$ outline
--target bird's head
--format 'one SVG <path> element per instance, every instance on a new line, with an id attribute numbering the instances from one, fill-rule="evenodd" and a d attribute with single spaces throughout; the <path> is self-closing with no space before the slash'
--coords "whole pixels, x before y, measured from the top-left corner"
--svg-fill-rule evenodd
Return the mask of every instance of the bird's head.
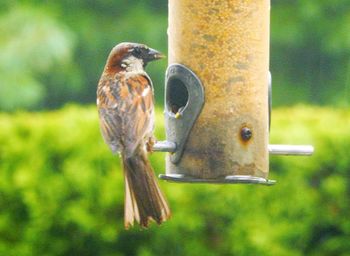
<path id="1" fill-rule="evenodd" d="M 162 53 L 147 46 L 143 44 L 133 43 L 120 43 L 113 48 L 108 58 L 106 66 L 108 69 L 113 70 L 118 72 L 123 70 L 130 71 L 134 71 L 140 69 L 142 69 L 151 61 L 157 60 L 166 57 Z"/>

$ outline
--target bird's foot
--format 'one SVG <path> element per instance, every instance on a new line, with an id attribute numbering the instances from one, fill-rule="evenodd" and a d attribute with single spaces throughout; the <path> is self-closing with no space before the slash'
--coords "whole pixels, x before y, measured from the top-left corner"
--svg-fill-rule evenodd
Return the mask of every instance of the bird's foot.
<path id="1" fill-rule="evenodd" d="M 147 152 L 152 153 L 153 153 L 153 146 L 155 145 L 156 141 L 157 140 L 153 137 L 149 137 L 148 141 L 146 143 L 146 148 Z"/>

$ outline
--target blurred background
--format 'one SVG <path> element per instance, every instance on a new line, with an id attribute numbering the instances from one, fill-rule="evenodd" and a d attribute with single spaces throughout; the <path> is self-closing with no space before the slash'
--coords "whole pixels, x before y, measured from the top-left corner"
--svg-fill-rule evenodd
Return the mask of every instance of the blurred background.
<path id="1" fill-rule="evenodd" d="M 153 226 L 147 230 L 123 231 L 123 180 L 118 159 L 111 155 L 100 136 L 96 110 L 94 106 L 97 83 L 109 52 L 114 45 L 122 41 L 141 42 L 167 53 L 167 1 L 163 0 L 101 0 L 49 1 L 27 0 L 20 1 L 0 0 L 0 255 L 254 255 L 350 255 L 350 58 L 350 4 L 348 0 L 321 1 L 317 0 L 302 0 L 296 1 L 272 0 L 271 27 L 271 69 L 273 77 L 273 118 L 270 143 L 313 144 L 317 150 L 312 158 L 271 157 L 271 178 L 279 181 L 274 187 L 249 186 L 187 185 L 160 183 L 169 199 L 173 214 L 172 220 L 160 227 Z M 159 139 L 164 138 L 162 114 L 164 74 L 167 64 L 166 60 L 151 64 L 147 69 L 154 82 L 158 110 L 156 134 Z M 158 173 L 164 172 L 164 155 L 158 153 L 151 156 L 153 165 Z"/>

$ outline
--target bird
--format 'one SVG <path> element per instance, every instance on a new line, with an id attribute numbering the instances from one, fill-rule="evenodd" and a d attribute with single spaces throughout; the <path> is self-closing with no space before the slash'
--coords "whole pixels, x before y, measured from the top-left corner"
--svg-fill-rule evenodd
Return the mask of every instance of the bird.
<path id="1" fill-rule="evenodd" d="M 97 87 L 97 106 L 102 137 L 113 153 L 121 155 L 124 177 L 125 196 L 124 201 L 124 225 L 127 230 L 137 222 L 141 228 L 148 228 L 150 221 L 160 224 L 169 219 L 171 215 L 167 200 L 160 189 L 153 169 L 148 158 L 148 153 L 152 151 L 152 147 L 155 142 L 155 138 L 153 134 L 154 124 L 154 101 L 153 84 L 145 69 L 148 63 L 165 57 L 162 53 L 143 44 L 124 42 L 114 46 L 108 57 Z"/>

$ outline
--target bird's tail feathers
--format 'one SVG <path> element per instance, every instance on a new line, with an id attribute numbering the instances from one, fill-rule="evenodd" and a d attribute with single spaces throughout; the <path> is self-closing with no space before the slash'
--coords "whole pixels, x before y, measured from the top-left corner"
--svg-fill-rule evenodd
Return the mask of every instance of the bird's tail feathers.
<path id="1" fill-rule="evenodd" d="M 159 224 L 170 218 L 170 212 L 168 204 L 159 187 L 153 170 L 147 157 L 145 149 L 138 148 L 133 156 L 129 157 L 122 155 L 125 179 L 125 215 L 124 220 L 125 228 L 128 228 L 133 225 L 134 221 L 138 222 L 141 227 L 148 227 L 150 220 L 153 220 Z"/>

